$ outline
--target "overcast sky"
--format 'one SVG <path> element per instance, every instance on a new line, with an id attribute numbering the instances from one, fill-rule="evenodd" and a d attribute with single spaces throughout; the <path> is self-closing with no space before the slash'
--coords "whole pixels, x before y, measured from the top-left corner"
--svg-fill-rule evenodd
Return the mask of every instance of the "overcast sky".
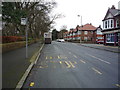
<path id="1" fill-rule="evenodd" d="M 53 10 L 52 14 L 58 13 L 63 15 L 66 17 L 58 19 L 54 22 L 56 22 L 55 27 L 58 31 L 59 31 L 62 26 L 65 25 L 66 25 L 68 30 L 71 28 L 75 28 L 77 25 L 81 25 L 81 21 L 80 17 L 77 16 L 80 15 L 82 16 L 82 23 L 83 25 L 87 23 L 92 23 L 92 26 L 93 24 L 96 28 L 97 27 L 102 24 L 102 21 L 109 7 L 112 7 L 110 6 L 115 5 L 115 6 L 118 10 L 118 3 L 120 0 L 55 0 L 57 3 L 57 7 Z"/>

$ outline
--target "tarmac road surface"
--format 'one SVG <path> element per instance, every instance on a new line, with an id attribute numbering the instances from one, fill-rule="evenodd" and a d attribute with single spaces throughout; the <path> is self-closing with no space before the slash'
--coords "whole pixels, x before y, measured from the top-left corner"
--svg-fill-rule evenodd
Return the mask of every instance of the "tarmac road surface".
<path id="1" fill-rule="evenodd" d="M 116 88 L 120 87 L 119 83 L 118 82 L 118 54 L 116 53 L 111 52 L 97 49 L 81 46 L 74 43 L 70 43 L 64 42 L 66 43 L 58 42 L 52 42 L 52 44 L 46 44 L 43 49 L 40 57 L 37 63 L 33 68 L 30 73 L 25 83 L 24 84 L 23 88 Z"/>

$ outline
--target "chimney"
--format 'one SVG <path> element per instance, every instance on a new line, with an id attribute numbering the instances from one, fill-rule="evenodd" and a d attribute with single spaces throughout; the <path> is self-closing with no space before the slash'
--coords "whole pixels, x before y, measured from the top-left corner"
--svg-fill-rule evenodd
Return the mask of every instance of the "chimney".
<path id="1" fill-rule="evenodd" d="M 111 9 L 116 9 L 114 5 L 112 5 Z"/>
<path id="2" fill-rule="evenodd" d="M 120 0 L 118 3 L 118 9 L 120 9 Z"/>

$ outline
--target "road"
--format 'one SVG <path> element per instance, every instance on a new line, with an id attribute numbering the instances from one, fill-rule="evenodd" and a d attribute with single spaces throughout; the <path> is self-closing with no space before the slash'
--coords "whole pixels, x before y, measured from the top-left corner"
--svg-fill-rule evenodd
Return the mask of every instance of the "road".
<path id="1" fill-rule="evenodd" d="M 37 63 L 33 68 L 30 73 L 23 87 L 24 88 L 116 88 L 120 87 L 120 86 L 118 83 L 118 54 L 116 53 L 111 52 L 97 49 L 90 48 L 88 47 L 84 47 L 74 43 L 70 43 L 66 42 L 65 43 L 59 42 L 52 42 L 52 44 L 46 44 L 43 49 L 40 57 Z"/>

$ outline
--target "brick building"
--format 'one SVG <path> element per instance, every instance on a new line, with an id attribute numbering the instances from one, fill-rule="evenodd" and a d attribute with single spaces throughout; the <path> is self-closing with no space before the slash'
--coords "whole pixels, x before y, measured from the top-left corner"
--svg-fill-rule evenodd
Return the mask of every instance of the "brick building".
<path id="1" fill-rule="evenodd" d="M 97 33 L 96 35 L 97 28 L 98 27 L 96 27 L 91 24 L 86 24 L 82 26 L 78 26 L 74 29 L 72 29 L 68 32 L 65 32 L 64 35 L 64 39 L 68 41 L 79 42 L 93 43 L 96 43 L 96 39 Z"/>
<path id="2" fill-rule="evenodd" d="M 102 32 L 104 35 L 104 45 L 114 45 L 115 46 L 119 44 L 120 46 L 119 42 L 120 44 L 119 36 L 120 38 L 120 9 L 116 9 L 114 5 L 110 8 L 109 8 L 103 20 L 103 28 Z"/>

